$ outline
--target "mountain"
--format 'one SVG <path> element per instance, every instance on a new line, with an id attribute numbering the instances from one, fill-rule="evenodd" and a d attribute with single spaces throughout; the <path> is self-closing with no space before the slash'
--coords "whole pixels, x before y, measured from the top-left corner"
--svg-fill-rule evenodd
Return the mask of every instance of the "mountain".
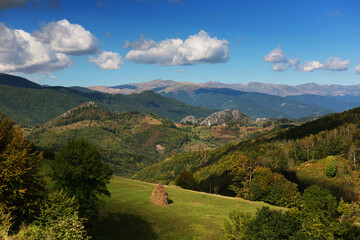
<path id="1" fill-rule="evenodd" d="M 99 86 L 87 87 L 90 89 L 102 92 L 113 94 L 123 94 L 140 93 L 144 91 L 151 90 L 155 92 L 158 90 L 160 90 L 173 85 L 178 84 L 174 81 L 170 80 L 162 80 L 158 79 L 152 81 L 141 83 L 135 83 L 119 85 L 110 87 L 103 86 Z"/>
<path id="2" fill-rule="evenodd" d="M 194 124 L 199 123 L 199 125 L 204 125 L 210 127 L 214 125 L 221 125 L 225 126 L 229 124 L 238 124 L 242 126 L 248 126 L 251 121 L 248 116 L 244 115 L 246 114 L 241 113 L 237 110 L 229 111 L 231 110 L 221 110 L 221 111 L 213 113 L 209 116 L 204 119 L 198 119 L 191 115 L 186 117 L 180 121 L 180 123 L 189 124 L 187 123 Z"/>
<path id="3" fill-rule="evenodd" d="M 33 88 L 37 89 L 42 88 L 42 86 L 38 84 L 21 77 L 11 75 L 0 73 L 0 85 L 4 85 L 20 87 L 25 88 Z"/>
<path id="4" fill-rule="evenodd" d="M 218 82 L 207 82 L 202 84 L 209 87 L 224 88 L 229 88 L 242 91 L 253 92 L 258 92 L 263 93 L 280 96 L 304 95 L 305 94 L 317 95 L 326 96 L 336 96 L 353 95 L 357 96 L 360 95 L 360 85 L 351 85 L 347 86 L 334 84 L 332 85 L 322 85 L 314 83 L 310 83 L 292 86 L 290 85 L 275 84 L 256 82 L 251 82 L 247 84 L 242 84 L 238 83 L 232 84 L 226 84 Z"/>
<path id="5" fill-rule="evenodd" d="M 204 117 L 218 110 L 215 109 L 208 109 L 189 105 L 171 98 L 167 98 L 149 91 L 142 92 L 138 94 L 122 95 L 112 95 L 80 88 L 52 87 L 42 87 L 23 78 L 14 77 L 10 75 L 2 74 L 3 84 L 0 84 L 0 111 L 20 124 L 28 124 L 32 125 L 46 122 L 84 102 L 94 102 L 103 108 L 112 112 L 118 112 L 138 111 L 144 113 L 153 113 L 158 115 L 175 121 L 179 121 L 187 115 L 193 115 L 197 117 Z"/>
<path id="6" fill-rule="evenodd" d="M 315 95 L 309 94 L 303 94 L 305 95 L 300 95 L 286 96 L 286 98 L 290 99 L 310 105 L 332 110 L 334 112 L 340 112 L 354 108 L 359 106 L 359 103 L 349 101 L 349 102 L 342 100 L 346 97 L 342 96 L 336 97 Z"/>
<path id="7" fill-rule="evenodd" d="M 113 167 L 115 174 L 123 176 L 131 176 L 136 172 L 147 166 L 155 163 L 164 158 L 182 150 L 184 146 L 190 139 L 188 132 L 176 127 L 171 121 L 161 118 L 155 115 L 148 115 L 137 112 L 130 112 L 118 114 L 109 112 L 101 108 L 93 102 L 88 102 L 80 105 L 41 125 L 29 133 L 28 139 L 32 141 L 39 147 L 46 152 L 50 152 L 58 149 L 71 139 L 84 139 L 99 147 L 102 151 L 106 161 Z"/>
<path id="8" fill-rule="evenodd" d="M 227 88 L 213 88 L 205 87 L 201 84 L 185 83 L 180 83 L 156 92 L 163 96 L 173 98 L 192 105 L 210 108 L 215 108 L 235 110 L 236 109 L 253 119 L 261 117 L 272 118 L 297 118 L 322 115 L 330 113 L 331 110 L 317 106 L 313 106 L 290 99 L 278 96 L 260 93 L 250 92 L 245 92 Z"/>

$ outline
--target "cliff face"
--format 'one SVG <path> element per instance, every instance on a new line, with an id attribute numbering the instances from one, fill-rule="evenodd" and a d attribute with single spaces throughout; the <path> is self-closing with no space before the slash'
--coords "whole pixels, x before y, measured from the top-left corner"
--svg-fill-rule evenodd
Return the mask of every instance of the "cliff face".
<path id="1" fill-rule="evenodd" d="M 200 122 L 200 125 L 205 125 L 209 127 L 216 124 L 217 125 L 227 125 L 228 123 L 235 122 L 244 124 L 248 124 L 250 120 L 249 117 L 242 113 L 237 110 L 229 111 L 231 110 L 221 110 L 223 111 L 216 112 L 212 114 L 204 119 L 197 119 L 193 116 L 191 115 L 184 118 L 180 123 L 188 123 L 195 124 Z"/>
<path id="2" fill-rule="evenodd" d="M 188 124 L 186 123 L 196 124 L 198 121 L 198 119 L 192 115 L 191 115 L 189 116 L 188 116 L 181 120 L 180 123 L 181 123 Z"/>

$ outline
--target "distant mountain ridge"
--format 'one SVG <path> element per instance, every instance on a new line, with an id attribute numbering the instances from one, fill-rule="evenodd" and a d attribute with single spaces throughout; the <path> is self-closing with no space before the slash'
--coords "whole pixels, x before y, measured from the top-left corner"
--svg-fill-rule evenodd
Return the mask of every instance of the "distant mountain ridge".
<path id="1" fill-rule="evenodd" d="M 346 96 L 344 95 L 360 96 L 360 84 L 356 85 L 340 85 L 336 84 L 328 85 L 324 85 L 313 83 L 309 83 L 297 85 L 276 84 L 257 82 L 251 82 L 246 84 L 238 83 L 230 84 L 213 81 L 198 84 L 194 83 L 193 84 L 205 87 L 216 88 L 226 88 L 248 92 L 256 92 L 279 96 L 288 96 L 310 94 L 324 96 Z M 98 86 L 88 87 L 91 89 L 111 93 L 119 93 L 124 94 L 137 93 L 146 90 L 159 91 L 158 88 L 164 88 L 160 90 L 163 90 L 168 87 L 183 83 L 170 80 L 162 80 L 158 79 L 153 81 L 140 83 L 132 83 L 114 86 L 112 87 Z M 113 90 L 116 89 L 116 92 Z"/>
<path id="2" fill-rule="evenodd" d="M 220 109 L 207 109 L 186 104 L 175 99 L 165 97 L 150 91 L 144 91 L 138 94 L 120 95 L 122 94 L 112 95 L 77 87 L 44 87 L 23 78 L 5 74 L 0 74 L 0 112 L 2 112 L 7 116 L 14 120 L 19 124 L 25 124 L 32 125 L 44 123 L 81 104 L 87 102 L 95 102 L 98 106 L 114 113 L 133 111 L 137 111 L 148 114 L 153 113 L 158 115 L 164 118 L 168 118 L 174 121 L 179 121 L 187 115 L 193 115 L 197 117 L 204 117 Z"/>

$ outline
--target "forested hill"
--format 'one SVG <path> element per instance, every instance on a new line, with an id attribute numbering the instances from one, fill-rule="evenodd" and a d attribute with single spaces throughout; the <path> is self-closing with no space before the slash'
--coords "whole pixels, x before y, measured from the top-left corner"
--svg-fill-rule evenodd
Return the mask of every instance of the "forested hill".
<path id="1" fill-rule="evenodd" d="M 224 146 L 215 150 L 186 153 L 181 153 L 155 165 L 146 168 L 135 175 L 136 179 L 155 182 L 160 180 L 166 183 L 175 180 L 183 170 L 190 170 L 199 183 L 200 188 L 204 191 L 214 191 L 221 194 L 231 194 L 229 187 L 232 183 L 232 177 L 233 161 L 237 156 L 244 155 L 256 165 L 269 168 L 273 171 L 283 173 L 292 181 L 296 182 L 302 190 L 307 186 L 315 183 L 327 188 L 340 199 L 355 200 L 360 196 L 359 176 L 360 150 L 360 107 L 344 112 L 330 115 L 302 125 L 277 132 L 269 133 L 258 138 L 240 142 L 235 145 Z M 325 164 L 329 156 L 335 156 L 338 173 L 335 178 L 327 179 L 325 173 Z M 305 180 L 300 178 L 298 171 L 304 163 L 310 170 Z M 325 174 L 324 179 L 317 179 Z"/>
<path id="2" fill-rule="evenodd" d="M 44 123 L 77 106 L 82 103 L 94 101 L 98 106 L 115 113 L 133 111 L 137 111 L 148 114 L 153 113 L 165 118 L 168 118 L 174 121 L 179 121 L 186 116 L 191 115 L 198 117 L 205 117 L 218 110 L 216 109 L 208 109 L 189 105 L 174 99 L 164 97 L 149 91 L 144 92 L 140 94 L 122 95 L 113 95 L 96 92 L 79 91 L 75 88 L 57 87 L 42 87 L 23 78 L 2 74 L 0 79 L 0 111 L 18 123 L 31 125 Z"/>

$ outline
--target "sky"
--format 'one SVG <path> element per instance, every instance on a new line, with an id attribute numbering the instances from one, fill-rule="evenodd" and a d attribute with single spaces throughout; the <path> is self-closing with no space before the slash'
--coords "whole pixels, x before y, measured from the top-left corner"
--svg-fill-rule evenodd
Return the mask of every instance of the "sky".
<path id="1" fill-rule="evenodd" d="M 144 82 L 158 79 L 201 83 L 209 81 L 219 81 L 225 83 L 240 83 L 259 82 L 294 85 L 308 83 L 349 85 L 360 84 L 360 1 L 354 0 L 203 0 L 0 0 L 0 72 L 22 76 L 40 84 L 70 86 L 113 86 L 122 84 Z"/>

